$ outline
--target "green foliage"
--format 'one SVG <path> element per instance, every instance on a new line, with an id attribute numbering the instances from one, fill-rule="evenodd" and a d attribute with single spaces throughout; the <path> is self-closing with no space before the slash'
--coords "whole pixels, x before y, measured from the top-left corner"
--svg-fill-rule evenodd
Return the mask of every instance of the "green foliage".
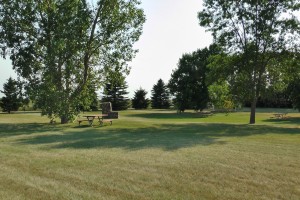
<path id="1" fill-rule="evenodd" d="M 167 87 L 163 81 L 162 79 L 159 79 L 157 83 L 157 84 L 154 85 L 153 88 L 151 92 L 152 93 L 151 100 L 151 104 L 152 108 L 162 109 L 166 109 L 170 108 L 170 103 L 169 92 Z"/>
<path id="2" fill-rule="evenodd" d="M 5 95 L 0 102 L 0 107 L 2 108 L 3 112 L 6 112 L 11 113 L 11 111 L 17 111 L 20 106 L 22 106 L 22 102 L 23 102 L 21 90 L 19 86 L 20 86 L 18 82 L 10 77 L 7 81 L 3 86 L 3 91 L 0 92 L 3 93 Z"/>
<path id="3" fill-rule="evenodd" d="M 99 101 L 97 95 L 96 91 L 95 93 L 94 91 L 94 96 L 93 94 L 92 98 L 93 96 L 92 101 L 90 105 L 90 110 L 94 111 L 98 111 L 99 109 Z"/>
<path id="4" fill-rule="evenodd" d="M 298 109 L 300 112 L 300 61 L 299 63 L 300 58 L 300 54 L 299 52 L 295 53 L 288 52 L 288 56 L 287 57 L 284 61 L 284 65 L 287 66 L 284 71 L 283 76 L 281 79 L 282 80 L 281 82 L 285 83 L 286 89 L 286 91 L 289 95 L 289 97 L 293 104 L 294 108 Z"/>
<path id="5" fill-rule="evenodd" d="M 200 25 L 205 27 L 212 32 L 215 42 L 224 48 L 227 58 L 221 55 L 216 63 L 220 64 L 219 69 L 224 65 L 220 60 L 226 60 L 224 68 L 222 74 L 227 74 L 228 81 L 237 93 L 241 93 L 242 99 L 250 99 L 252 108 L 250 116 L 250 123 L 255 123 L 255 111 L 257 99 L 263 90 L 271 81 L 272 72 L 281 72 L 283 65 L 279 65 L 281 52 L 287 49 L 292 52 L 299 48 L 299 38 L 300 28 L 299 21 L 295 15 L 296 11 L 300 9 L 300 4 L 298 0 L 270 1 L 249 1 L 245 0 L 241 1 L 205 0 L 203 4 L 204 8 L 199 14 Z"/>
<path id="6" fill-rule="evenodd" d="M 132 107 L 136 109 L 147 109 L 149 105 L 150 102 L 149 101 L 146 97 L 147 93 L 144 89 L 140 88 L 141 89 L 136 90 L 134 96 L 132 100 Z"/>
<path id="7" fill-rule="evenodd" d="M 252 95 L 249 91 L 250 88 L 252 88 L 251 81 L 251 76 L 247 73 L 237 73 L 243 64 L 242 60 L 241 55 L 227 55 L 223 53 L 217 55 L 211 56 L 209 60 L 210 60 L 209 68 L 208 79 L 209 84 L 214 85 L 214 84 L 219 85 L 228 85 L 227 90 L 227 95 L 234 96 L 238 102 L 251 101 L 252 99 Z"/>
<path id="8" fill-rule="evenodd" d="M 42 109 L 42 113 L 50 117 L 57 116 L 61 118 L 61 122 L 65 123 L 78 113 L 78 105 L 86 105 L 92 97 L 89 92 L 89 87 L 93 84 L 97 90 L 102 86 L 106 73 L 112 65 L 127 69 L 127 62 L 132 60 L 136 52 L 132 45 L 139 39 L 145 19 L 142 9 L 137 6 L 141 3 L 137 0 L 128 1 L 124 0 L 99 0 L 93 7 L 85 1 L 59 0 L 42 1 L 26 0 L 15 1 L 3 0 L 0 5 L 0 49 L 3 56 L 9 54 L 14 68 L 20 76 L 27 80 L 27 90 L 36 105 Z"/>
<path id="9" fill-rule="evenodd" d="M 111 102 L 112 104 L 112 109 L 115 110 L 125 110 L 129 108 L 129 98 L 126 96 L 128 95 L 127 88 L 128 88 L 127 84 L 125 80 L 125 76 L 123 76 L 121 72 L 117 69 L 113 70 L 115 71 L 110 71 L 108 77 L 107 75 L 105 83 L 106 81 L 104 92 L 104 96 L 102 100 L 102 102 Z"/>
<path id="10" fill-rule="evenodd" d="M 229 110 L 233 108 L 234 106 L 232 99 L 232 94 L 231 96 L 229 85 L 225 82 L 223 82 L 219 84 L 215 83 L 209 86 L 208 88 L 210 100 L 214 107 L 214 108 L 219 109 L 227 109 Z"/>
<path id="11" fill-rule="evenodd" d="M 78 108 L 77 106 L 78 111 L 98 111 L 99 109 L 99 102 L 97 94 L 95 85 L 94 84 L 90 84 L 89 87 L 88 86 L 86 91 L 85 89 L 82 93 L 80 98 L 82 98 L 77 101 L 82 103 L 78 104 Z"/>
<path id="12" fill-rule="evenodd" d="M 300 78 L 297 80 L 296 78 L 294 81 L 290 82 L 290 83 L 287 90 L 289 91 L 290 95 L 290 99 L 292 100 L 294 108 L 298 109 L 300 113 Z"/>
<path id="13" fill-rule="evenodd" d="M 178 68 L 174 70 L 169 81 L 168 86 L 172 95 L 176 96 L 174 100 L 175 105 L 179 111 L 183 111 L 186 109 L 191 108 L 198 111 L 204 109 L 207 105 L 209 98 L 208 91 L 206 83 L 206 79 L 208 60 L 209 57 L 214 54 L 218 51 L 216 45 L 211 45 L 209 49 L 207 48 L 193 52 L 192 54 L 184 54 L 180 60 L 179 59 Z"/>

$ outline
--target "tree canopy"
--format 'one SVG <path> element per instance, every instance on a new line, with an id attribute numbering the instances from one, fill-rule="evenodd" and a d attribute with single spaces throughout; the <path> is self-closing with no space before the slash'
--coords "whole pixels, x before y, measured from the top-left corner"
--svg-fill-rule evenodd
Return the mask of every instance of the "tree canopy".
<path id="1" fill-rule="evenodd" d="M 299 110 L 300 112 L 300 61 L 299 63 L 300 57 L 300 52 L 296 52 L 298 53 L 288 53 L 288 55 L 283 64 L 287 66 L 284 71 L 283 76 L 280 78 L 281 82 L 280 87 L 282 84 L 286 87 L 286 91 L 289 95 L 289 99 L 293 102 L 293 107 Z"/>
<path id="2" fill-rule="evenodd" d="M 200 49 L 190 54 L 184 54 L 180 59 L 178 64 L 178 68 L 173 71 L 170 78 L 168 85 L 171 94 L 175 96 L 174 102 L 176 106 L 179 111 L 183 111 L 186 109 L 191 108 L 195 110 L 202 110 L 206 107 L 209 100 L 208 90 L 206 82 L 207 68 L 208 62 L 209 64 L 208 58 L 216 53 L 218 49 L 216 45 L 212 45 L 208 48 Z"/>
<path id="3" fill-rule="evenodd" d="M 127 62 L 131 61 L 137 51 L 132 46 L 139 38 L 145 18 L 143 11 L 137 6 L 141 3 L 137 0 L 100 0 L 93 6 L 83 0 L 52 0 L 46 1 L 24 0 L 16 1 L 2 0 L 0 6 L 0 47 L 2 56 L 10 56 L 14 70 L 27 81 L 27 88 L 34 101 L 38 103 L 44 115 L 60 117 L 62 123 L 68 122 L 77 111 L 78 104 L 82 104 L 82 99 L 89 98 L 88 87 L 93 84 L 97 89 L 102 85 L 107 70 L 112 66 L 118 66 L 122 68 L 127 68 Z"/>
<path id="4" fill-rule="evenodd" d="M 223 68 L 227 75 L 231 80 L 231 84 L 238 86 L 244 90 L 251 102 L 250 124 L 255 123 L 255 111 L 257 99 L 263 89 L 271 81 L 272 72 L 280 70 L 275 63 L 279 62 L 278 57 L 282 56 L 282 52 L 287 50 L 292 51 L 299 49 L 299 34 L 300 30 L 299 21 L 295 15 L 295 11 L 300 10 L 300 6 L 299 0 L 284 0 L 280 1 L 258 0 L 253 1 L 245 0 L 238 1 L 232 0 L 227 1 L 219 0 L 204 0 L 203 4 L 204 8 L 199 14 L 200 25 L 205 27 L 212 32 L 215 42 L 224 48 L 224 52 L 231 56 L 222 60 L 220 56 L 218 57 L 219 61 L 215 67 Z"/>

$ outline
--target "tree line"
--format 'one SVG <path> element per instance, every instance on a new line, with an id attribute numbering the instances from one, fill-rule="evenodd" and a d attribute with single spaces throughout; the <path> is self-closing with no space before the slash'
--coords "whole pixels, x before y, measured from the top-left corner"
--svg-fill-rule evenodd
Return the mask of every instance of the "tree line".
<path id="1" fill-rule="evenodd" d="M 95 100 L 95 91 L 103 87 L 105 95 L 104 100 L 111 100 L 118 110 L 129 107 L 124 76 L 130 72 L 127 63 L 133 59 L 137 51 L 133 48 L 133 44 L 139 39 L 145 19 L 143 11 L 139 6 L 140 1 L 136 0 L 129 1 L 123 0 L 100 0 L 93 6 L 86 1 L 53 0 L 47 1 L 37 1 L 32 0 L 16 1 L 3 0 L 0 5 L 0 52 L 3 57 L 10 56 L 14 68 L 23 81 L 24 88 L 27 92 L 28 96 L 42 111 L 43 115 L 60 117 L 62 123 L 66 123 L 82 109 L 89 107 Z M 209 104 L 217 108 L 231 109 L 240 105 L 249 105 L 251 108 L 249 124 L 255 123 L 256 106 L 291 106 L 300 109 L 299 85 L 300 69 L 299 55 L 300 39 L 300 23 L 297 14 L 300 8 L 300 0 L 284 0 L 280 1 L 258 0 L 251 1 L 219 0 L 203 0 L 203 10 L 198 13 L 199 24 L 212 34 L 214 42 L 211 46 L 191 53 L 185 54 L 180 58 L 176 69 L 172 73 L 167 85 L 160 80 L 153 86 L 151 101 L 145 98 L 147 92 L 141 88 L 136 91 L 131 103 L 134 108 L 140 109 L 148 106 L 150 101 L 153 108 L 168 108 L 172 103 L 181 113 L 186 109 L 203 110 Z"/>
<path id="2" fill-rule="evenodd" d="M 82 111 L 95 110 L 99 110 L 99 102 L 111 102 L 114 110 L 125 110 L 131 107 L 135 109 L 146 109 L 150 107 L 157 109 L 168 109 L 171 107 L 176 109 L 180 112 L 184 112 L 187 109 L 192 109 L 196 111 L 200 111 L 206 108 L 211 107 L 221 110 L 228 110 L 244 106 L 251 107 L 251 103 L 250 99 L 244 98 L 239 93 L 240 91 L 228 80 L 214 79 L 217 75 L 214 70 L 215 66 L 215 56 L 220 55 L 221 49 L 215 44 L 208 48 L 200 49 L 189 54 L 185 54 L 180 58 L 176 69 L 173 70 L 171 77 L 167 84 L 161 78 L 152 87 L 150 100 L 147 97 L 148 92 L 141 88 L 136 90 L 132 99 L 128 97 L 129 92 L 127 91 L 128 87 L 125 76 L 116 68 L 110 71 L 106 78 L 102 99 L 99 99 L 95 88 L 91 87 L 89 92 L 92 97 L 90 101 L 78 106 L 78 110 Z M 300 110 L 299 86 L 300 81 L 287 81 L 279 87 L 270 83 L 263 91 L 257 100 L 257 107 L 276 108 L 297 108 Z M 4 85 L 2 93 L 5 95 L 2 99 L 0 105 L 5 112 L 18 110 L 21 105 L 25 106 L 29 103 L 29 99 L 23 91 L 21 82 L 10 78 Z M 298 66 L 288 65 L 284 68 L 291 67 L 300 72 Z M 295 70 L 292 75 L 282 74 L 281 78 L 294 76 Z M 34 105 L 35 110 L 39 108 L 38 105 Z M 286 57 L 290 63 L 291 57 Z"/>

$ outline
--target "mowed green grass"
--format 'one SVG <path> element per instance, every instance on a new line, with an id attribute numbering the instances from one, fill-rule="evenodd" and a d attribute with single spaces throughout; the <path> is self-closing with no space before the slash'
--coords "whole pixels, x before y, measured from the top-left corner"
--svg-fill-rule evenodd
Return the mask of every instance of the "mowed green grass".
<path id="1" fill-rule="evenodd" d="M 120 119 L 114 120 L 112 126 L 106 125 L 102 127 L 97 126 L 91 127 L 83 125 L 79 127 L 77 123 L 65 125 L 57 124 L 53 125 L 49 124 L 49 119 L 42 117 L 37 113 L 0 114 L 0 199 L 144 199 L 296 199 L 300 199 L 300 113 L 289 113 L 287 119 L 279 120 L 273 118 L 272 112 L 281 112 L 281 110 L 258 110 L 257 117 L 257 124 L 248 126 L 249 112 L 240 112 L 227 114 L 216 114 L 207 117 L 191 112 L 178 114 L 174 111 L 155 110 L 137 111 L 131 111 L 120 112 Z"/>

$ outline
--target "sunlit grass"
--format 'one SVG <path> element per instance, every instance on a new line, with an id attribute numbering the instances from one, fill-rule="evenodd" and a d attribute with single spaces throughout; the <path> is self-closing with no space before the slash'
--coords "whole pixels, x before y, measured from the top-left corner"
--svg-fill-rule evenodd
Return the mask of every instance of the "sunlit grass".
<path id="1" fill-rule="evenodd" d="M 130 110 L 120 112 L 120 119 L 114 120 L 112 126 L 106 125 L 102 127 L 97 126 L 91 127 L 83 125 L 79 127 L 77 123 L 67 125 L 49 124 L 49 119 L 42 117 L 37 113 L 26 114 L 22 113 L 9 115 L 0 113 L 0 199 L 300 199 L 300 113 L 289 113 L 287 119 L 278 120 L 273 118 L 272 112 L 282 112 L 277 110 L 257 112 L 257 125 L 248 125 L 249 112 L 223 113 L 206 116 L 191 111 L 183 114 L 178 114 L 174 111 L 162 110 L 154 110 L 138 111 Z"/>

